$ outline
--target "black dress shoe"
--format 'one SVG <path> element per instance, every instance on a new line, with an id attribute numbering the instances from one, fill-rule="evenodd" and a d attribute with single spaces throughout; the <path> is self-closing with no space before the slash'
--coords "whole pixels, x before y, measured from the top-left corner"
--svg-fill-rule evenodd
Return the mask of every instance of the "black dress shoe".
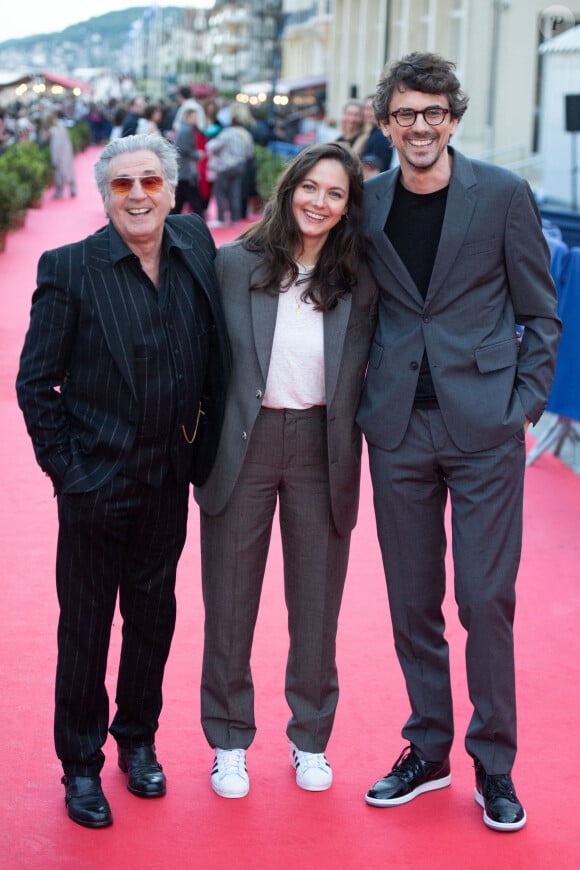
<path id="1" fill-rule="evenodd" d="M 488 827 L 494 830 L 507 832 L 520 830 L 526 823 L 526 813 L 516 794 L 510 774 L 496 775 L 488 775 L 478 759 L 474 759 L 476 782 L 474 796 L 477 803 L 484 809 L 483 820 Z"/>
<path id="2" fill-rule="evenodd" d="M 411 744 L 401 754 L 389 774 L 374 784 L 365 797 L 366 802 L 372 806 L 383 807 L 399 806 L 406 803 L 423 793 L 443 788 L 449 785 L 451 780 L 449 759 L 439 762 L 424 761 L 417 754 L 414 748 Z"/>
<path id="3" fill-rule="evenodd" d="M 64 775 L 61 781 L 66 788 L 65 801 L 69 817 L 75 822 L 86 827 L 95 828 L 105 827 L 111 825 L 113 820 L 109 804 L 102 790 L 100 777 Z"/>
<path id="4" fill-rule="evenodd" d="M 121 770 L 128 774 L 128 780 L 127 787 L 130 792 L 141 797 L 160 797 L 166 794 L 166 779 L 161 766 L 157 761 L 154 744 L 130 749 L 118 746 L 118 763 Z"/>

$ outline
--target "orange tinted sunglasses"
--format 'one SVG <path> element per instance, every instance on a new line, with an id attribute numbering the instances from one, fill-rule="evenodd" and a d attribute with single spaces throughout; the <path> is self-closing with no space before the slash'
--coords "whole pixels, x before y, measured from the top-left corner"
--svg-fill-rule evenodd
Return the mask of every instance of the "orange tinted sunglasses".
<path id="1" fill-rule="evenodd" d="M 155 175 L 146 175 L 142 176 L 121 176 L 114 178 L 109 181 L 110 188 L 113 194 L 118 195 L 127 195 L 131 190 L 136 180 L 138 180 L 144 193 L 149 194 L 158 194 L 162 189 L 165 182 L 161 176 Z"/>

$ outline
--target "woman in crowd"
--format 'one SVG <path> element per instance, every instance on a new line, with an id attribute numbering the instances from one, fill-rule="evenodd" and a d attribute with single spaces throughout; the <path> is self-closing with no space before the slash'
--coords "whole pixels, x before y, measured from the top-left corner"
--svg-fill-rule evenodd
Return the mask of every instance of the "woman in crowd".
<path id="1" fill-rule="evenodd" d="M 203 129 L 203 134 L 205 138 L 205 143 L 219 134 L 224 127 L 218 118 L 219 107 L 217 101 L 212 97 L 208 97 L 202 103 L 205 115 L 205 125 Z M 213 185 L 217 173 L 208 169 L 209 156 L 206 150 L 203 157 L 198 161 L 198 167 L 200 176 L 199 185 L 203 203 L 204 210 L 207 210 L 213 193 Z"/>
<path id="2" fill-rule="evenodd" d="M 324 753 L 331 733 L 337 704 L 336 632 L 348 560 L 350 536 L 357 517 L 362 439 L 354 421 L 376 316 L 377 292 L 364 260 L 361 233 L 362 174 L 358 158 L 337 143 L 316 144 L 302 151 L 285 170 L 261 220 L 234 242 L 221 246 L 216 263 L 234 359 L 223 430 L 215 466 L 206 484 L 195 492 L 200 507 L 203 592 L 206 611 L 201 703 L 203 730 L 216 755 L 210 781 L 215 792 L 225 798 L 241 798 L 250 790 L 245 756 L 256 732 L 250 662 L 252 644 L 274 515 L 279 507 L 290 642 L 284 691 L 291 711 L 287 732 L 298 787 L 316 792 L 330 788 L 333 773 Z"/>
<path id="3" fill-rule="evenodd" d="M 122 125 L 127 112 L 125 105 L 121 105 L 116 107 L 113 114 L 112 125 L 109 140 L 110 142 L 117 138 L 121 137 Z"/>
<path id="4" fill-rule="evenodd" d="M 373 172 L 372 175 L 388 170 L 393 160 L 393 149 L 389 138 L 384 135 L 376 120 L 373 104 L 374 95 L 369 95 L 366 100 L 364 107 L 365 129 L 367 136 L 362 148 L 361 157 L 363 164 L 363 173 L 365 173 L 365 161 L 368 167 L 375 167 L 379 172 Z"/>
<path id="5" fill-rule="evenodd" d="M 336 141 L 348 146 L 361 158 L 369 135 L 365 128 L 364 107 L 362 102 L 355 99 L 347 101 L 344 105 L 341 120 L 341 134 Z"/>
<path id="6" fill-rule="evenodd" d="M 218 117 L 219 110 L 219 106 L 215 98 L 211 97 L 207 97 L 202 103 L 205 115 L 205 125 L 203 130 L 204 134 L 208 140 L 215 137 L 224 128 Z"/>
<path id="7" fill-rule="evenodd" d="M 68 129 L 65 123 L 63 113 L 59 111 L 48 120 L 50 156 L 54 177 L 54 198 L 59 199 L 63 197 L 65 186 L 68 185 L 71 197 L 76 196 L 76 186 L 74 160 L 74 151 Z"/>
<path id="8" fill-rule="evenodd" d="M 146 105 L 142 117 L 138 119 L 137 128 L 137 134 L 160 134 L 160 124 L 162 116 L 161 106 L 158 104 L 151 103 Z"/>
<path id="9" fill-rule="evenodd" d="M 199 160 L 205 156 L 204 148 L 205 138 L 197 126 L 198 116 L 197 111 L 193 109 L 186 109 L 183 113 L 175 142 L 175 146 L 178 153 L 178 181 L 175 193 L 175 204 L 171 214 L 180 214 L 187 203 L 193 213 L 204 216 L 205 209 L 199 185 Z"/>
<path id="10" fill-rule="evenodd" d="M 206 148 L 211 180 L 215 179 L 213 186 L 218 212 L 217 222 L 210 222 L 209 226 L 224 226 L 226 222 L 226 214 L 229 210 L 230 223 L 235 225 L 243 218 L 243 187 L 249 164 L 253 157 L 254 151 L 253 137 L 245 125 L 248 110 L 242 105 L 235 105 L 231 111 L 231 125 L 222 129 L 215 137 L 207 141 Z"/>

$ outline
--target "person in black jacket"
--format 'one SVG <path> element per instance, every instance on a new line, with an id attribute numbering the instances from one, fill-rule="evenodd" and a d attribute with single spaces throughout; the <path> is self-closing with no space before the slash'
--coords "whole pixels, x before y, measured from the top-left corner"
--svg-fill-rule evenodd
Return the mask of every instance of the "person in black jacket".
<path id="1" fill-rule="evenodd" d="M 121 136 L 124 137 L 136 134 L 140 118 L 143 117 L 145 109 L 145 101 L 143 97 L 137 95 L 130 104 L 128 113 L 124 117 L 121 128 Z"/>
<path id="2" fill-rule="evenodd" d="M 364 115 L 367 134 L 367 138 L 362 151 L 362 160 L 364 165 L 365 159 L 372 158 L 368 163 L 372 163 L 381 172 L 388 170 L 391 166 L 393 155 L 393 150 L 390 138 L 386 136 L 378 125 L 375 115 L 373 104 L 374 94 L 365 99 Z"/>
<path id="3" fill-rule="evenodd" d="M 68 816 L 81 825 L 96 828 L 110 825 L 113 817 L 99 780 L 110 713 L 105 678 L 110 635 L 117 596 L 124 624 L 116 692 L 116 711 L 109 729 L 118 744 L 118 765 L 128 776 L 128 790 L 142 798 L 164 796 L 167 782 L 156 757 L 154 741 L 162 704 L 162 682 L 175 624 L 175 583 L 177 563 L 185 541 L 190 483 L 202 484 L 210 472 L 217 447 L 229 370 L 229 351 L 214 269 L 215 245 L 203 220 L 195 215 L 169 217 L 177 176 L 175 148 L 157 134 L 114 139 L 102 152 L 94 172 L 109 220 L 108 225 L 81 241 L 44 253 L 39 261 L 37 283 L 17 380 L 17 395 L 39 465 L 51 479 L 56 493 L 59 523 L 56 576 L 60 608 L 55 699 L 55 746 L 63 767 Z"/>
<path id="4" fill-rule="evenodd" d="M 410 714 L 401 731 L 406 745 L 391 768 L 365 794 L 368 805 L 384 808 L 401 806 L 421 795 L 447 787 L 451 781 L 450 756 L 455 730 L 449 654 L 443 605 L 447 586 L 445 556 L 447 548 L 446 509 L 449 505 L 453 587 L 459 619 L 466 633 L 465 666 L 471 712 L 463 743 L 474 764 L 476 800 L 488 828 L 505 832 L 521 830 L 527 821 L 510 774 L 518 751 L 513 628 L 522 537 L 526 429 L 540 419 L 551 390 L 561 326 L 557 313 L 557 296 L 537 205 L 527 181 L 504 168 L 468 158 L 449 144 L 469 104 L 450 61 L 434 53 L 414 52 L 384 68 L 373 104 L 382 131 L 391 138 L 399 165 L 364 182 L 363 226 L 371 269 L 380 289 L 379 314 L 357 420 L 367 440 L 378 537 L 385 571 L 393 636 L 408 695 Z M 516 325 L 525 327 L 520 342 Z"/>

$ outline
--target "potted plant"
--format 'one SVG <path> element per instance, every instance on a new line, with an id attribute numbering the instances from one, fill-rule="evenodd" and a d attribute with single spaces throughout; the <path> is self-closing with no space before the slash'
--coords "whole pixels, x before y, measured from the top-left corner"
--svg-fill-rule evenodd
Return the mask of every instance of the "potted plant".
<path id="1" fill-rule="evenodd" d="M 269 199 L 277 181 L 286 165 L 286 161 L 280 154 L 275 154 L 267 148 L 256 145 L 254 149 L 255 154 L 256 174 L 256 190 L 264 203 Z"/>
<path id="2" fill-rule="evenodd" d="M 27 205 L 29 193 L 28 187 L 21 183 L 17 176 L 13 175 L 16 183 L 13 200 L 13 213 L 10 228 L 12 231 L 22 228 L 25 224 L 27 212 Z"/>
<path id="3" fill-rule="evenodd" d="M 17 176 L 21 184 L 28 189 L 27 207 L 37 207 L 42 200 L 42 196 L 48 184 L 49 177 L 45 160 L 40 153 L 40 149 L 36 144 L 27 142 L 13 144 L 0 158 L 0 165 Z"/>
<path id="4" fill-rule="evenodd" d="M 18 180 L 14 173 L 7 170 L 3 167 L 0 167 L 0 251 L 4 250 L 6 243 L 6 237 L 12 222 L 15 209 L 15 204 L 18 197 Z"/>
<path id="5" fill-rule="evenodd" d="M 90 127 L 86 120 L 78 121 L 69 128 L 69 132 L 75 155 L 76 154 L 85 150 L 90 145 L 91 141 Z"/>

